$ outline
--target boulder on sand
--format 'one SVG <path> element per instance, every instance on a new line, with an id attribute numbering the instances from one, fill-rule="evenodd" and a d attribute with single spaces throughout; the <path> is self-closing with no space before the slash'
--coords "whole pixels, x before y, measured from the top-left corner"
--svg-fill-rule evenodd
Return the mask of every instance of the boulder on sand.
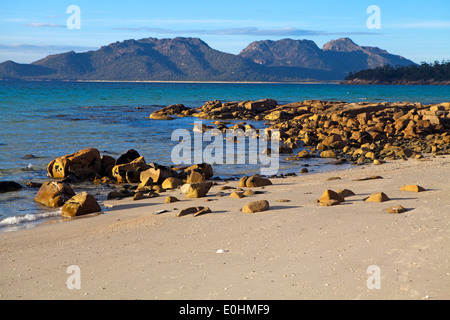
<path id="1" fill-rule="evenodd" d="M 364 200 L 367 202 L 382 202 L 389 201 L 390 199 L 385 193 L 381 192 L 373 194 Z"/>
<path id="2" fill-rule="evenodd" d="M 327 201 L 334 200 L 339 202 L 345 202 L 345 200 L 343 196 L 332 190 L 329 190 L 329 189 L 325 191 L 319 199 L 319 202 L 322 203 L 329 202 Z"/>
<path id="3" fill-rule="evenodd" d="M 70 199 L 64 204 L 61 210 L 61 215 L 64 217 L 72 217 L 79 216 L 92 213 L 101 212 L 101 208 L 94 196 L 89 193 L 85 192 L 81 192 Z"/>
<path id="4" fill-rule="evenodd" d="M 181 191 L 184 193 L 187 198 L 200 198 L 206 196 L 206 195 L 212 186 L 212 182 L 201 182 L 203 183 L 190 184 L 186 184 L 181 187 Z"/>
<path id="5" fill-rule="evenodd" d="M 261 201 L 257 201 L 251 202 L 247 204 L 242 208 L 242 212 L 245 213 L 254 213 L 261 212 L 269 210 L 270 206 L 269 207 L 269 202 L 265 200 L 259 200 Z"/>
<path id="6" fill-rule="evenodd" d="M 417 192 L 421 192 L 426 190 L 422 187 L 417 185 L 406 185 L 400 188 L 401 191 Z"/>
<path id="7" fill-rule="evenodd" d="M 272 182 L 268 179 L 255 175 L 245 180 L 245 186 L 248 188 L 260 187 L 265 186 L 272 185 Z"/>
<path id="8" fill-rule="evenodd" d="M 182 179 L 181 181 L 180 179 L 173 177 L 167 177 L 162 183 L 161 187 L 164 189 L 175 189 L 182 185 L 183 185 Z"/>
<path id="9" fill-rule="evenodd" d="M 69 184 L 61 182 L 45 182 L 40 188 L 34 199 L 37 202 L 50 207 L 56 208 L 64 205 L 66 201 L 75 196 L 75 193 L 72 189 Z"/>

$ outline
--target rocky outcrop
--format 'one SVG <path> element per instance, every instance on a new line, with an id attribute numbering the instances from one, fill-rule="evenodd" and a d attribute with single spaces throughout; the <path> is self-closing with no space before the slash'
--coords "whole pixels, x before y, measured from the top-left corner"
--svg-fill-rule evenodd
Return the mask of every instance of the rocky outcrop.
<path id="1" fill-rule="evenodd" d="M 186 107 L 182 104 L 177 104 L 173 105 L 170 105 L 161 109 L 155 111 L 151 113 L 149 118 L 151 119 L 158 120 L 172 120 L 175 118 L 171 116 L 173 115 L 178 116 L 190 116 L 197 111 L 194 110 L 194 109 Z"/>

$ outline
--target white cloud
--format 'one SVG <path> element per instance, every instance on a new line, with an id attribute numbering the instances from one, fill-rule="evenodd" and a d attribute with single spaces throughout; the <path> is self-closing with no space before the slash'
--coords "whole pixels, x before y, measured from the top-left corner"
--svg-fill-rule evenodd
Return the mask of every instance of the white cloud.
<path id="1" fill-rule="evenodd" d="M 24 26 L 26 26 L 36 28 L 66 28 L 66 25 L 57 24 L 49 23 L 29 23 Z"/>

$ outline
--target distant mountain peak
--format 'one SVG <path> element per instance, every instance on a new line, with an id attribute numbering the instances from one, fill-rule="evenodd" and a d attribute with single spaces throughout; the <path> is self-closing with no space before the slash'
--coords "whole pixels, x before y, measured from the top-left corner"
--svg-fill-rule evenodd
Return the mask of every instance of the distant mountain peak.
<path id="1" fill-rule="evenodd" d="M 250 44 L 237 55 L 226 53 L 213 49 L 201 39 L 181 37 L 160 39 L 150 37 L 137 40 L 131 39 L 112 43 L 97 50 L 79 53 L 73 51 L 50 55 L 31 64 L 19 64 L 9 61 L 0 64 L 0 79 L 49 80 L 105 80 L 128 81 L 139 80 L 180 81 L 291 81 L 314 80 L 341 80 L 351 72 L 387 64 L 396 65 L 408 65 L 414 63 L 404 58 L 393 55 L 379 48 L 358 46 L 350 38 L 343 38 L 331 41 L 320 48 L 312 40 L 299 40 L 291 39 L 255 41 Z"/>
<path id="2" fill-rule="evenodd" d="M 350 38 L 339 38 L 341 39 L 333 40 L 329 41 L 328 43 L 324 44 L 323 49 L 325 51 L 349 52 L 361 50 L 363 48 L 353 42 Z"/>

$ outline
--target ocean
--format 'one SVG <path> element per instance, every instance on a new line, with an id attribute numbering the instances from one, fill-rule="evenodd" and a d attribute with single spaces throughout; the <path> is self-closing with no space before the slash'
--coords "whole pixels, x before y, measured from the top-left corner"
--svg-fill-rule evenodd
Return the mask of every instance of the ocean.
<path id="1" fill-rule="evenodd" d="M 137 150 L 147 161 L 172 166 L 170 154 L 177 142 L 170 141 L 172 132 L 177 129 L 192 130 L 192 125 L 196 118 L 181 118 L 170 121 L 152 120 L 148 119 L 151 112 L 168 105 L 181 103 L 188 107 L 200 107 L 208 100 L 233 101 L 256 100 L 267 98 L 275 99 L 280 104 L 313 99 L 344 101 L 348 102 L 409 101 L 427 104 L 450 101 L 450 86 L 362 86 L 330 84 L 248 83 L 162 83 L 120 82 L 40 82 L 0 81 L 0 181 L 15 181 L 23 185 L 28 181 L 41 182 L 47 181 L 46 168 L 49 162 L 55 158 L 86 148 L 98 148 L 101 153 L 117 157 L 131 149 Z M 0 194 L 0 231 L 12 231 L 23 228 L 34 227 L 44 222 L 59 219 L 59 210 L 46 208 L 32 201 L 37 189 L 24 187 L 21 191 Z M 284 161 L 281 156 L 280 173 L 297 172 L 306 164 L 311 173 L 337 168 L 320 159 L 311 159 L 300 162 Z M 214 165 L 215 176 L 230 178 L 259 172 L 257 165 Z M 102 200 L 108 190 L 96 190 L 96 196 Z M 85 184 L 74 185 L 74 191 L 92 187 Z M 263 122 L 246 121 L 258 128 L 265 127 Z M 203 120 L 206 125 L 211 121 Z"/>

